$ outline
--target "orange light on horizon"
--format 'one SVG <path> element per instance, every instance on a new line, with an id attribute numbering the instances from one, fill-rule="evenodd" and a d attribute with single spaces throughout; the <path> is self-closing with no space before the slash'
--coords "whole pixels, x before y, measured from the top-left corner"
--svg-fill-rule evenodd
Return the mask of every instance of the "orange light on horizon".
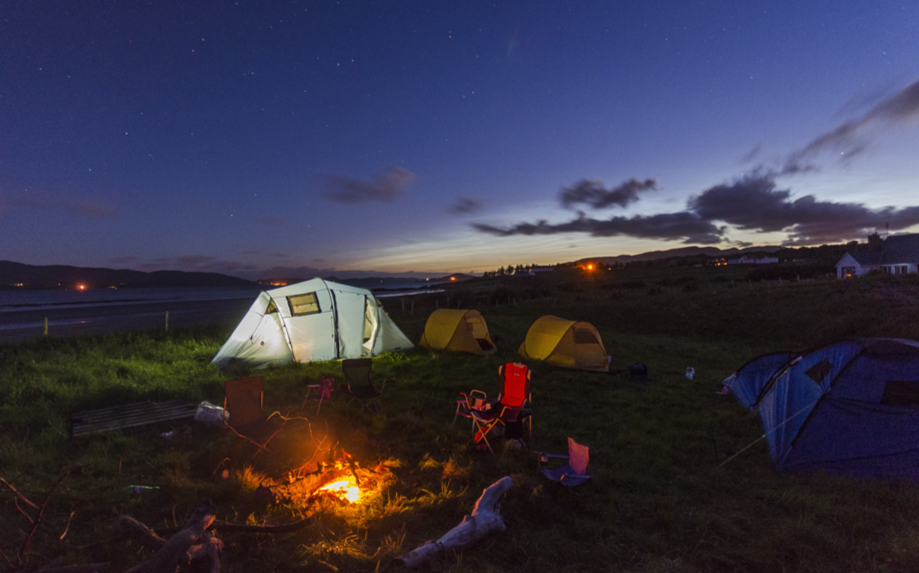
<path id="1" fill-rule="evenodd" d="M 85 284 L 81 283 L 78 283 L 76 289 L 77 287 L 77 290 L 83 291 L 87 288 Z"/>
<path id="2" fill-rule="evenodd" d="M 595 266 L 591 263 L 588 263 L 586 267 L 588 271 L 592 271 L 594 267 Z"/>
<path id="3" fill-rule="evenodd" d="M 455 281 L 456 279 L 456 277 L 451 276 L 450 279 L 451 281 Z"/>

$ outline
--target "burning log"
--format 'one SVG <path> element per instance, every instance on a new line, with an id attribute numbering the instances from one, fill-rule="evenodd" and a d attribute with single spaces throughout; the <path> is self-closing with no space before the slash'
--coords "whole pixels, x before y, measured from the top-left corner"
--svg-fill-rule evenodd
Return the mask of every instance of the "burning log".
<path id="1" fill-rule="evenodd" d="M 511 488 L 514 483 L 508 475 L 485 489 L 475 505 L 471 514 L 464 517 L 461 523 L 449 531 L 437 541 L 429 541 L 412 551 L 395 559 L 393 564 L 409 568 L 421 567 L 438 556 L 445 554 L 449 550 L 458 550 L 469 546 L 492 533 L 504 531 L 506 527 L 499 512 L 499 502 L 502 495 Z"/>

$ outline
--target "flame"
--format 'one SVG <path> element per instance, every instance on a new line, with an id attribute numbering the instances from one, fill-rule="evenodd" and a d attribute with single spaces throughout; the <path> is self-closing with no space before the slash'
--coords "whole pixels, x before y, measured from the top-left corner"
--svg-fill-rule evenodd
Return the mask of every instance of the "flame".
<path id="1" fill-rule="evenodd" d="M 355 503 L 360 499 L 361 493 L 355 479 L 349 476 L 329 483 L 319 488 L 316 492 L 329 492 L 337 497 L 345 499 L 351 503 Z"/>

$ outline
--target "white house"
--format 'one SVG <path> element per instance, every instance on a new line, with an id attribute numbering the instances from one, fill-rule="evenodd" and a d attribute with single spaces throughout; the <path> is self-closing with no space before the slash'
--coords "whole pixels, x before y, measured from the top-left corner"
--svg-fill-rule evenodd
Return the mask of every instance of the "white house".
<path id="1" fill-rule="evenodd" d="M 779 259 L 775 257 L 764 256 L 758 259 L 754 257 L 746 255 L 742 255 L 740 258 L 727 260 L 728 264 L 769 264 L 778 263 Z"/>
<path id="2" fill-rule="evenodd" d="M 871 271 L 880 271 L 891 274 L 919 273 L 919 234 L 892 236 L 883 241 L 877 250 L 862 252 L 847 252 L 836 265 L 838 278 L 847 278 L 861 276 Z"/>
<path id="3" fill-rule="evenodd" d="M 753 257 L 749 257 L 746 255 L 742 255 L 741 257 L 734 259 L 729 259 L 727 264 L 753 264 L 757 261 Z"/>

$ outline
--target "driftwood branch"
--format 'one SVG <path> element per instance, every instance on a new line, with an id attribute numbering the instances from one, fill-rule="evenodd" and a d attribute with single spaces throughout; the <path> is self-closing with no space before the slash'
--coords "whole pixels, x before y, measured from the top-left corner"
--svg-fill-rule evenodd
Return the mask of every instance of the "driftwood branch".
<path id="1" fill-rule="evenodd" d="M 258 533 L 265 533 L 269 534 L 284 533 L 297 530 L 306 527 L 315 523 L 315 518 L 311 516 L 304 519 L 282 525 L 264 526 L 228 523 L 214 521 L 207 530 L 216 529 L 227 532 Z M 150 534 L 158 539 L 165 541 L 160 535 L 169 535 L 180 530 L 182 528 L 162 528 L 153 530 L 135 520 L 131 520 L 147 530 Z M 133 537 L 141 539 L 141 534 L 147 535 L 139 529 L 133 531 L 125 530 L 123 534 L 127 537 Z"/>
<path id="2" fill-rule="evenodd" d="M 195 510 L 187 522 L 185 528 L 169 539 L 155 555 L 153 561 L 153 573 L 173 573 L 180 558 L 188 553 L 189 548 L 201 538 L 206 530 L 216 518 L 216 509 L 212 503 L 206 502 Z"/>
<path id="3" fill-rule="evenodd" d="M 220 569 L 219 553 L 223 548 L 223 544 L 210 529 L 248 533 L 283 533 L 300 529 L 314 523 L 316 518 L 310 517 L 286 524 L 273 526 L 260 526 L 224 523 L 215 521 L 216 512 L 213 506 L 208 502 L 199 507 L 182 528 L 154 530 L 137 520 L 127 516 L 121 516 L 117 526 L 118 532 L 122 537 L 138 540 L 142 546 L 156 552 L 154 558 L 129 569 L 127 573 L 149 573 L 174 572 L 177 564 L 193 561 L 199 565 L 198 570 L 219 573 Z M 176 533 L 167 540 L 164 536 Z"/>
<path id="4" fill-rule="evenodd" d="M 409 568 L 420 567 L 450 550 L 454 551 L 467 547 L 494 532 L 504 531 L 506 527 L 499 511 L 499 502 L 504 493 L 512 487 L 514 481 L 509 477 L 505 477 L 485 489 L 475 505 L 471 514 L 464 517 L 461 523 L 448 532 L 438 540 L 433 542 L 428 542 L 412 551 L 395 559 L 393 564 Z"/>
<path id="5" fill-rule="evenodd" d="M 37 573 L 100 573 L 108 570 L 111 564 L 106 562 L 104 563 L 100 563 L 82 564 L 63 566 L 46 567 L 38 570 Z"/>
<path id="6" fill-rule="evenodd" d="M 6 487 L 31 508 L 35 511 L 39 511 L 40 508 L 29 500 L 21 493 L 11 484 L 4 479 L 5 478 L 0 477 L 0 483 Z"/>
<path id="7" fill-rule="evenodd" d="M 49 500 L 52 493 L 68 474 L 64 472 L 48 491 L 41 505 L 29 531 L 17 555 L 17 564 L 20 568 L 25 564 L 29 557 L 31 542 L 33 537 L 37 530 L 46 509 Z"/>
<path id="8" fill-rule="evenodd" d="M 117 530 L 120 536 L 125 538 L 138 540 L 143 547 L 154 551 L 158 551 L 165 545 L 167 540 L 159 535 L 151 528 L 133 518 L 126 516 L 121 516 L 117 525 Z"/>
<path id="9" fill-rule="evenodd" d="M 180 561 L 207 559 L 210 563 L 206 570 L 218 572 L 220 567 L 217 554 L 222 547 L 220 540 L 205 531 L 212 524 L 216 516 L 216 508 L 208 501 L 198 507 L 186 523 L 185 527 L 167 541 L 160 538 L 149 528 L 141 523 L 130 518 L 122 518 L 119 523 L 119 530 L 124 534 L 137 537 L 147 547 L 160 546 L 153 558 L 130 569 L 126 573 L 174 573 Z"/>

